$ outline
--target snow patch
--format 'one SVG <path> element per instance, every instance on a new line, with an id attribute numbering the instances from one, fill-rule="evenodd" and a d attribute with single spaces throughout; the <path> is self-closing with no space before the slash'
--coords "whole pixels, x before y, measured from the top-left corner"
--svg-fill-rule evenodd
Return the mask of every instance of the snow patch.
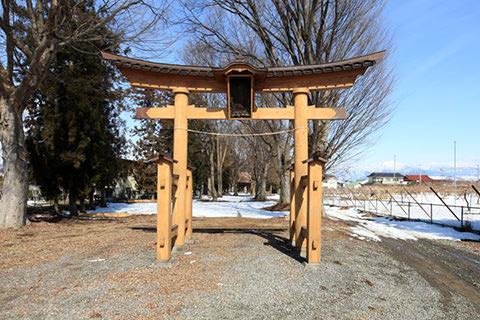
<path id="1" fill-rule="evenodd" d="M 325 212 L 330 219 L 356 222 L 357 225 L 349 228 L 353 235 L 375 241 L 381 241 L 381 237 L 405 240 L 430 239 L 434 240 L 438 239 L 459 240 L 471 240 L 480 241 L 480 236 L 469 232 L 459 232 L 452 228 L 422 222 L 404 221 L 399 221 L 389 218 L 380 217 L 376 218 L 368 217 L 354 209 L 350 209 L 342 210 L 336 207 L 326 207 Z"/>
<path id="2" fill-rule="evenodd" d="M 253 197 L 246 195 L 233 196 L 227 195 L 220 198 L 215 202 L 200 200 L 193 200 L 192 213 L 194 217 L 239 217 L 264 219 L 281 216 L 285 216 L 286 212 L 280 211 L 271 211 L 263 210 L 263 208 L 274 205 L 278 202 L 274 201 L 253 201 Z M 106 208 L 97 208 L 96 210 L 86 211 L 89 213 L 117 213 L 140 214 L 156 214 L 157 208 L 156 203 L 108 203 Z M 267 197 L 274 200 L 276 195 Z"/>

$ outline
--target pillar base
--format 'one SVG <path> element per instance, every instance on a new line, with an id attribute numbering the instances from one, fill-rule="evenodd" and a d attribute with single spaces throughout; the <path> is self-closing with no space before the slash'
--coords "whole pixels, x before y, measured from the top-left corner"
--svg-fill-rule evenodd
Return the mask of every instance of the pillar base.
<path id="1" fill-rule="evenodd" d="M 172 253 L 177 252 L 182 252 L 187 250 L 188 249 L 186 245 L 181 245 L 183 246 L 174 246 L 172 249 Z"/>
<path id="2" fill-rule="evenodd" d="M 303 262 L 304 268 L 307 269 L 314 269 L 316 270 L 320 269 L 321 265 L 321 263 L 313 263 Z"/>
<path id="3" fill-rule="evenodd" d="M 163 264 L 168 264 L 173 263 L 174 259 L 171 257 L 167 260 L 160 260 L 156 259 L 156 263 Z"/>
<path id="4" fill-rule="evenodd" d="M 185 239 L 185 244 L 197 244 L 200 242 L 196 239 L 190 238 L 192 239 Z"/>

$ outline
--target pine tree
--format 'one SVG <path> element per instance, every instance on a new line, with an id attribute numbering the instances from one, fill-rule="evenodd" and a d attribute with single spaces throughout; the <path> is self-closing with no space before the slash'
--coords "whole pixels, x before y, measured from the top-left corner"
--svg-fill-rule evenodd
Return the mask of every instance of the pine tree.
<path id="1" fill-rule="evenodd" d="M 155 164 L 149 161 L 162 154 L 172 157 L 173 151 L 173 121 L 169 120 L 143 119 L 134 128 L 131 133 L 135 135 L 137 140 L 134 146 L 134 153 L 135 161 L 133 174 L 137 184 L 137 188 L 142 192 L 144 197 L 155 198 L 156 186 L 157 168 Z M 149 108 L 152 107 L 161 107 L 172 103 L 172 97 L 168 93 L 146 89 L 131 88 L 130 92 L 130 96 L 136 106 Z"/>
<path id="2" fill-rule="evenodd" d="M 120 93 L 115 89 L 113 84 L 117 76 L 115 69 L 103 62 L 100 57 L 86 52 L 96 52 L 99 48 L 114 47 L 114 44 L 99 40 L 94 43 L 76 43 L 74 48 L 63 48 L 58 51 L 49 73 L 33 101 L 27 124 L 27 136 L 26 143 L 33 171 L 33 176 L 47 198 L 57 200 L 61 190 L 69 194 L 70 213 L 77 214 L 76 200 L 83 202 L 94 187 L 101 188 L 111 183 L 119 167 L 119 159 L 124 149 L 125 141 L 121 134 L 117 103 L 121 97 Z M 85 7 L 85 14 L 94 14 L 92 8 Z M 109 32 L 105 27 L 97 30 L 98 34 Z"/>
<path id="3" fill-rule="evenodd" d="M 135 165 L 134 166 L 134 176 L 138 187 L 143 193 L 143 197 L 154 197 L 156 190 L 156 185 L 157 169 L 155 165 L 148 161 L 162 154 L 173 157 L 173 120 L 144 119 L 131 131 L 137 138 L 134 148 Z M 193 174 L 194 190 L 200 190 L 204 184 L 205 186 L 209 175 L 208 166 L 208 155 L 206 151 L 207 144 L 211 140 L 209 136 L 201 134 L 189 133 L 188 138 L 188 164 L 194 167 Z M 145 89 L 131 88 L 130 95 L 136 106 L 141 107 L 163 107 L 174 102 L 171 93 Z M 189 128 L 202 131 L 212 131 L 211 121 L 199 120 L 189 120 Z"/>

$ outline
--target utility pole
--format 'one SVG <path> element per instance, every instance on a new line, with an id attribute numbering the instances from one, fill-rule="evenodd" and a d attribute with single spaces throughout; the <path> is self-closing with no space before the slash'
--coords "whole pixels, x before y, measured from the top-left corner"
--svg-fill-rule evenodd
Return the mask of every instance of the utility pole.
<path id="1" fill-rule="evenodd" d="M 396 173 L 395 175 L 396 167 L 396 155 L 394 154 L 393 170 L 393 183 L 395 183 L 395 179 Z"/>
<path id="2" fill-rule="evenodd" d="M 454 196 L 455 206 L 456 204 L 457 189 L 456 172 L 456 141 L 454 141 Z"/>
<path id="3" fill-rule="evenodd" d="M 419 166 L 420 170 L 420 174 L 419 179 L 420 187 L 422 184 L 422 174 L 421 165 Z"/>

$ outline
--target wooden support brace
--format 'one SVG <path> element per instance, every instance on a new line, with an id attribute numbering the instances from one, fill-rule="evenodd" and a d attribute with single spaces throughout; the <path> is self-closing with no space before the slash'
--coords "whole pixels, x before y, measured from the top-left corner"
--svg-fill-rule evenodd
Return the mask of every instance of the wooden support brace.
<path id="1" fill-rule="evenodd" d="M 171 235 L 172 215 L 171 209 L 172 195 L 172 160 L 162 156 L 154 160 L 157 162 L 157 259 L 163 261 L 168 261 L 171 256 L 172 239 Z"/>
<path id="2" fill-rule="evenodd" d="M 307 228 L 303 227 L 301 227 L 300 232 L 300 236 L 306 239 L 308 235 L 308 231 Z"/>
<path id="3" fill-rule="evenodd" d="M 322 182 L 323 166 L 326 160 L 315 155 L 310 159 L 308 161 L 308 202 L 307 225 L 307 262 L 310 264 L 318 264 L 321 260 L 321 237 L 322 215 L 323 202 L 322 199 Z"/>
<path id="4" fill-rule="evenodd" d="M 193 231 L 192 226 L 192 212 L 193 190 L 193 175 L 192 173 L 193 167 L 188 167 L 187 174 L 187 186 L 185 202 L 185 214 L 186 220 L 185 224 L 186 228 L 185 235 L 185 239 L 191 239 Z"/>
<path id="5" fill-rule="evenodd" d="M 171 238 L 177 237 L 178 236 L 178 232 L 179 230 L 178 225 L 175 224 L 175 226 L 174 224 L 171 228 Z"/>
<path id="6" fill-rule="evenodd" d="M 290 220 L 289 218 L 290 226 L 289 233 L 290 239 L 293 243 L 295 240 L 295 187 L 294 170 L 293 165 L 290 171 Z"/>

